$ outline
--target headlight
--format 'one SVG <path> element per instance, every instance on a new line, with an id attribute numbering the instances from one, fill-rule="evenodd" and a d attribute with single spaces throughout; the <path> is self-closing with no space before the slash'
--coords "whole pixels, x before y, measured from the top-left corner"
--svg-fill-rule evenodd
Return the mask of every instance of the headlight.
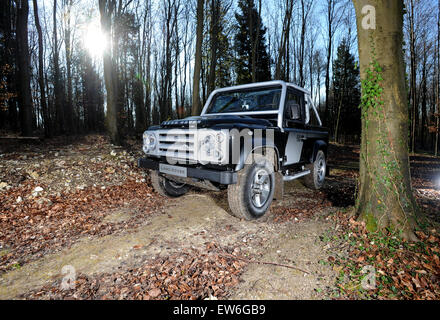
<path id="1" fill-rule="evenodd" d="M 209 133 L 203 136 L 199 139 L 199 160 L 203 162 L 217 162 L 215 163 L 222 162 L 224 159 L 225 152 L 226 134 L 223 132 L 215 132 L 213 133 Z"/>
<path id="2" fill-rule="evenodd" d="M 154 133 L 151 133 L 145 132 L 143 136 L 143 151 L 146 153 L 148 153 L 155 150 L 157 143 L 156 137 Z"/>
<path id="3" fill-rule="evenodd" d="M 215 148 L 215 139 L 213 135 L 209 134 L 202 139 L 200 145 L 200 149 L 202 153 L 202 155 L 207 155 L 205 156 L 210 157 L 213 155 Z"/>
<path id="4" fill-rule="evenodd" d="M 226 136 L 227 135 L 223 132 L 218 132 L 216 135 L 216 142 L 220 144 L 225 140 Z"/>

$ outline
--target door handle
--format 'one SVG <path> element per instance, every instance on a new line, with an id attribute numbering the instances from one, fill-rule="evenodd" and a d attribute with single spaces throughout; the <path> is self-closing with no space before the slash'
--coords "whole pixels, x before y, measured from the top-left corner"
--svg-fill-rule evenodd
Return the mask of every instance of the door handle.
<path id="1" fill-rule="evenodd" d="M 298 135 L 297 139 L 299 140 L 297 141 L 305 141 L 306 140 L 306 136 L 304 135 Z"/>

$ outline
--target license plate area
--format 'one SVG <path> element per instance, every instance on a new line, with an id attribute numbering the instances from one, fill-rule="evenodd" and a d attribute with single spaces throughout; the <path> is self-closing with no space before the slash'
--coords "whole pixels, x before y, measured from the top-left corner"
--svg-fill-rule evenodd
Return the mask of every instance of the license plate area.
<path id="1" fill-rule="evenodd" d="M 160 163 L 159 166 L 159 172 L 162 173 L 176 176 L 181 177 L 187 177 L 187 168 L 185 167 L 174 166 Z"/>

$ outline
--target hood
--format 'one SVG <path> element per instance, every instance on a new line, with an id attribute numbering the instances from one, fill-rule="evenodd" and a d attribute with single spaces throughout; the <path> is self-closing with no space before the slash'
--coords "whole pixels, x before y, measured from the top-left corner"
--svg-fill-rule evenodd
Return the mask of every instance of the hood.
<path id="1" fill-rule="evenodd" d="M 268 120 L 264 119 L 260 119 L 254 118 L 250 116 L 230 115 L 217 115 L 213 116 L 194 116 L 183 119 L 173 120 L 162 122 L 160 128 L 188 128 L 191 124 L 193 125 L 197 124 L 197 128 L 230 128 L 237 127 L 262 128 L 271 127 L 274 125 Z"/>

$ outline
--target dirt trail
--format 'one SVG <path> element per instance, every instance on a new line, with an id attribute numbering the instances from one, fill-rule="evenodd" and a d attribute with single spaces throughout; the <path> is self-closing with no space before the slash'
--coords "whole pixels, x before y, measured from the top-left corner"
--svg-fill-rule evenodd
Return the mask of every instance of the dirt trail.
<path id="1" fill-rule="evenodd" d="M 305 222 L 285 229 L 285 233 L 281 234 L 267 246 L 261 260 L 263 261 L 278 262 L 297 266 L 310 274 L 284 267 L 270 265 L 254 264 L 247 269 L 242 276 L 243 281 L 230 296 L 231 299 L 257 300 L 261 299 L 265 300 L 300 299 L 322 299 L 327 290 L 334 285 L 335 276 L 328 266 L 320 265 L 318 261 L 326 261 L 329 256 L 327 249 L 318 237 L 329 229 L 330 224 L 320 219 Z"/>
<path id="2" fill-rule="evenodd" d="M 77 273 L 88 275 L 126 269 L 139 265 L 145 260 L 160 256 L 165 256 L 189 247 L 202 249 L 207 242 L 216 242 L 223 246 L 238 246 L 258 260 L 281 263 L 299 267 L 311 273 L 306 275 L 299 271 L 276 266 L 250 264 L 242 276 L 243 281 L 231 294 L 231 298 L 238 299 L 304 299 L 323 298 L 324 289 L 334 283 L 335 272 L 328 266 L 321 265 L 318 261 L 327 259 L 329 255 L 319 237 L 333 226 L 325 218 L 327 211 L 318 212 L 313 219 L 298 223 L 275 223 L 270 215 L 263 221 L 250 222 L 237 220 L 227 213 L 227 202 L 225 193 L 192 193 L 176 200 L 170 200 L 163 213 L 152 215 L 146 224 L 131 232 L 99 238 L 83 239 L 68 249 L 49 255 L 2 275 L 0 279 L 0 299 L 12 299 L 62 277 L 61 272 L 63 266 L 70 265 L 74 267 Z M 284 201 L 274 203 L 273 207 L 281 206 L 292 206 L 312 190 L 301 189 L 301 197 L 297 195 L 298 185 L 293 183 L 288 185 Z M 129 218 L 131 212 L 121 209 L 114 212 L 106 218 L 119 221 Z"/>

